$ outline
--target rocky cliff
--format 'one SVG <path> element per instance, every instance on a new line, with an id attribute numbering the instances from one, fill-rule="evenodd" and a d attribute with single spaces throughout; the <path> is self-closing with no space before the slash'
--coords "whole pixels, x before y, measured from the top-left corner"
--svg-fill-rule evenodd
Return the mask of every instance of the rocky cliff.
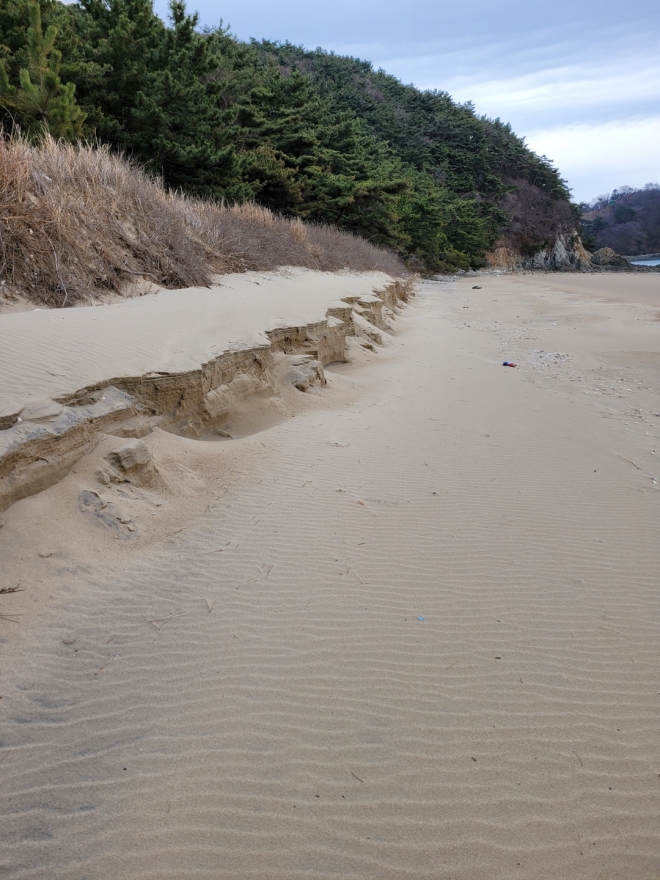
<path id="1" fill-rule="evenodd" d="M 655 267 L 644 267 L 630 264 L 625 258 L 616 253 L 610 248 L 605 247 L 591 253 L 586 250 L 577 231 L 568 234 L 558 233 L 552 246 L 548 246 L 529 256 L 524 255 L 509 246 L 502 243 L 486 255 L 489 268 L 513 271 L 546 271 L 583 272 L 622 271 L 655 271 Z"/>

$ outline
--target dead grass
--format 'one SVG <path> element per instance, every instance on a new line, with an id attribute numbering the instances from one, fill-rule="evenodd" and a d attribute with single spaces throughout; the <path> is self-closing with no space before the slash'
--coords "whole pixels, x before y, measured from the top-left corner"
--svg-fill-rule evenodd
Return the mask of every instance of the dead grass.
<path id="1" fill-rule="evenodd" d="M 0 281 L 6 293 L 19 293 L 38 303 L 54 307 L 70 306 L 106 292 L 123 293 L 131 282 L 143 277 L 169 289 L 210 284 L 213 274 L 272 269 L 286 265 L 333 271 L 346 268 L 356 271 L 381 270 L 397 278 L 407 273 L 397 256 L 333 227 L 315 226 L 280 217 L 255 204 L 230 206 L 199 200 L 167 191 L 159 180 L 149 177 L 135 164 L 101 146 L 71 145 L 48 139 L 36 146 L 14 137 L 0 141 Z"/>
<path id="2" fill-rule="evenodd" d="M 494 248 L 486 254 L 486 260 L 488 268 L 494 269 L 511 270 L 519 269 L 521 266 L 521 258 L 518 252 L 501 240 L 496 244 Z"/>

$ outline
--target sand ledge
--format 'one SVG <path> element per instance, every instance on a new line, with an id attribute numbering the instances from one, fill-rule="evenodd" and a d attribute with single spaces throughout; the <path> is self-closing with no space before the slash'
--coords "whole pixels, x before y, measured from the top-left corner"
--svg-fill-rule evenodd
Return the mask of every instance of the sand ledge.
<path id="1" fill-rule="evenodd" d="M 281 327 L 272 317 L 273 328 L 261 331 L 264 341 L 246 348 L 242 342 L 189 369 L 156 369 L 163 364 L 156 358 L 149 369 L 137 375 L 121 374 L 105 378 L 34 401 L 30 384 L 19 385 L 11 402 L 4 401 L 5 414 L 0 413 L 0 512 L 62 479 L 95 442 L 98 431 L 128 437 L 144 437 L 156 426 L 185 437 L 200 438 L 215 430 L 225 437 L 225 428 L 245 399 L 274 394 L 279 381 L 289 381 L 302 391 L 318 381 L 324 383 L 323 367 L 331 363 L 344 361 L 347 336 L 361 336 L 369 347 L 382 341 L 380 331 L 388 327 L 382 310 L 394 312 L 412 295 L 413 281 L 384 280 L 372 274 L 358 277 L 359 284 L 346 284 L 346 276 L 334 276 L 337 301 L 326 307 L 324 319 Z M 305 286 L 294 286 L 294 303 L 289 299 L 287 307 L 302 314 L 309 310 Z M 170 301 L 153 296 L 150 309 L 142 310 L 142 320 L 150 321 L 155 313 L 167 312 Z M 266 284 L 247 277 L 246 282 L 282 289 L 282 276 L 267 279 Z M 44 363 L 32 357 L 42 375 L 56 376 Z M 278 353 L 291 359 L 277 373 L 275 360 Z M 297 272 L 292 280 L 309 283 L 309 275 L 322 274 Z M 87 315 L 82 331 L 90 332 L 89 320 L 97 318 L 99 309 Z M 76 344 L 75 337 L 60 345 L 60 350 Z M 110 340 L 121 353 L 120 339 Z M 66 360 L 67 350 L 59 354 Z M 85 374 L 79 368 L 78 379 Z"/>

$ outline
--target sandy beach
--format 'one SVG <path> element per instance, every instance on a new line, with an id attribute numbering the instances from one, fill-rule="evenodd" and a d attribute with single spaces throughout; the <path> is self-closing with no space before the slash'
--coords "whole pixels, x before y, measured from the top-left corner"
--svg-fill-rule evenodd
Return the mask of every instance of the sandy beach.
<path id="1" fill-rule="evenodd" d="M 2 512 L 0 590 L 20 589 L 0 596 L 0 874 L 14 880 L 186 880 L 327 878 L 389 880 L 656 880 L 660 875 L 659 637 L 660 633 L 660 274 L 493 275 L 416 283 L 416 296 L 382 327 L 347 340 L 348 362 L 325 365 L 325 383 L 301 392 L 283 379 L 233 413 L 224 436 L 181 436 L 157 425 L 143 437 L 159 478 L 144 486 L 99 481 L 98 472 L 126 439 L 101 432 L 64 479 Z M 15 368 L 22 348 L 18 329 L 6 334 L 17 353 L 2 393 L 7 418 L 32 399 L 67 394 L 115 375 L 112 338 L 70 356 L 76 381 Z M 260 319 L 241 325 L 241 345 L 261 344 L 275 321 L 319 322 L 345 289 L 335 279 L 299 315 L 275 299 Z M 161 364 L 131 362 L 131 370 L 186 369 L 211 356 L 215 328 L 202 320 L 186 336 L 183 312 L 180 351 L 148 342 Z M 47 361 L 67 365 L 66 335 L 57 347 L 58 312 L 0 316 L 1 329 L 51 321 Z M 112 530 L 82 501 L 91 491 L 112 511 L 119 526 Z M 119 305 L 71 310 L 100 322 Z M 376 278 L 350 289 L 360 298 L 383 282 Z"/>

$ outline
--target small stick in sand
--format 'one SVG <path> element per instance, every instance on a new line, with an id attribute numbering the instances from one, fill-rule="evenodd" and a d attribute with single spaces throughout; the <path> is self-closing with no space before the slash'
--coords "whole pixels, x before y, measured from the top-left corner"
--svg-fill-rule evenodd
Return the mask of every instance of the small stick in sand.
<path id="1" fill-rule="evenodd" d="M 168 623 L 173 619 L 180 616 L 183 616 L 183 612 L 179 609 L 167 617 L 161 618 L 152 619 L 145 617 L 145 620 L 153 626 L 159 631 Z"/>
<path id="2" fill-rule="evenodd" d="M 106 659 L 106 660 L 99 668 L 94 674 L 95 676 L 99 674 L 111 661 L 113 658 L 111 657 Z"/>
<path id="3" fill-rule="evenodd" d="M 358 781 L 362 783 L 365 781 L 358 776 L 352 771 L 351 770 L 351 775 Z"/>
<path id="4" fill-rule="evenodd" d="M 165 538 L 179 533 L 185 530 L 189 527 L 184 527 L 172 532 L 164 534 L 162 537 Z"/>
<path id="5" fill-rule="evenodd" d="M 20 582 L 14 587 L 7 587 L 0 589 L 0 595 L 16 593 L 24 590 L 25 589 L 20 587 Z"/>

